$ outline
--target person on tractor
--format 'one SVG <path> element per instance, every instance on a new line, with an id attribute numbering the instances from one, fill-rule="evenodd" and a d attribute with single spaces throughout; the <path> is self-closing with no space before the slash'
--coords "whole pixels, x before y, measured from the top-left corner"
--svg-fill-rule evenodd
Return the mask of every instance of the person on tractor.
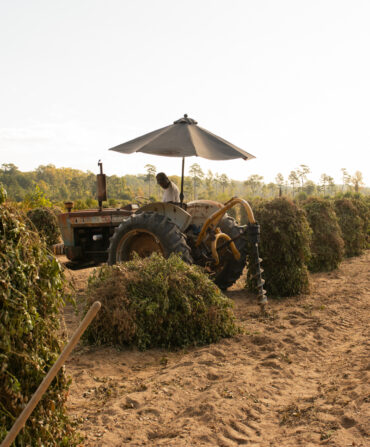
<path id="1" fill-rule="evenodd" d="M 178 188 L 174 182 L 170 181 L 166 174 L 162 172 L 161 172 L 156 175 L 157 184 L 158 183 L 164 190 L 162 200 L 164 202 L 180 203 L 180 200 L 179 192 Z"/>

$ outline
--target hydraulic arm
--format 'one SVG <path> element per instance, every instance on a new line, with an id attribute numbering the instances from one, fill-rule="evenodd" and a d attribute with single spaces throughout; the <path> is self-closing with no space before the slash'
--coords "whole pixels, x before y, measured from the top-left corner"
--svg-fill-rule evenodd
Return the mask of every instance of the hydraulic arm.
<path id="1" fill-rule="evenodd" d="M 257 282 L 257 286 L 259 303 L 263 308 L 267 303 L 267 297 L 264 288 L 265 281 L 262 277 L 263 270 L 261 267 L 262 260 L 259 256 L 259 250 L 258 246 L 260 241 L 260 226 L 255 220 L 253 212 L 249 204 L 245 200 L 238 198 L 234 198 L 227 202 L 226 202 L 223 208 L 213 213 L 205 222 L 202 227 L 196 242 L 196 246 L 198 246 L 206 239 L 208 232 L 213 232 L 213 239 L 211 242 L 212 255 L 216 264 L 219 264 L 219 257 L 217 251 L 217 243 L 219 239 L 225 239 L 226 241 L 220 248 L 226 245 L 230 245 L 231 250 L 236 260 L 240 259 L 240 254 L 235 245 L 234 240 L 227 235 L 221 232 L 217 226 L 222 218 L 229 209 L 238 204 L 244 207 L 247 215 L 249 223 L 245 228 L 245 232 L 252 245 L 255 264 L 255 277 Z M 237 237 L 243 237 L 243 233 L 241 235 Z"/>

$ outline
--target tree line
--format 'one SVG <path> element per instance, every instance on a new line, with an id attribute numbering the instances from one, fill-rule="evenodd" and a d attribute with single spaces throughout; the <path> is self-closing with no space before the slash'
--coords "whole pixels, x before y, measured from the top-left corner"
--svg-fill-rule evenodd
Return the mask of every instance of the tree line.
<path id="1" fill-rule="evenodd" d="M 224 173 L 214 173 L 209 169 L 206 174 L 198 164 L 194 162 L 189 169 L 189 174 L 184 179 L 184 188 L 185 202 L 197 199 L 209 199 L 223 202 L 234 196 L 249 198 L 261 197 L 269 199 L 283 195 L 303 199 L 310 196 L 333 196 L 339 193 L 356 192 L 370 194 L 370 188 L 365 187 L 362 174 L 359 170 L 351 176 L 344 167 L 341 171 L 342 183 L 336 185 L 332 176 L 322 173 L 318 184 L 309 179 L 310 169 L 307 165 L 301 165 L 290 173 L 286 179 L 280 172 L 276 175 L 275 182 L 264 183 L 263 176 L 255 174 L 251 175 L 244 181 L 238 181 L 231 179 Z M 17 202 L 48 201 L 62 204 L 66 201 L 74 201 L 77 208 L 83 208 L 95 206 L 96 200 L 96 175 L 90 171 L 86 172 L 70 168 L 57 168 L 52 164 L 40 166 L 33 171 L 22 172 L 13 163 L 2 164 L 0 171 L 0 181 L 6 188 L 10 199 Z M 147 200 L 156 201 L 161 200 L 162 192 L 155 179 L 157 168 L 151 164 L 146 164 L 144 174 L 117 176 L 118 175 L 107 176 L 108 204 L 114 206 L 131 202 Z M 181 177 L 170 175 L 170 179 L 180 187 Z"/>

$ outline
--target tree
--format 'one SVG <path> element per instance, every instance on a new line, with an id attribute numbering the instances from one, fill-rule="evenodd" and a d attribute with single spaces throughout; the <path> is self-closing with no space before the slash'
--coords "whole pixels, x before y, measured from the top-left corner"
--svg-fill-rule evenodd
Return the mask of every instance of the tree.
<path id="1" fill-rule="evenodd" d="M 363 176 L 361 172 L 360 171 L 356 171 L 354 175 L 350 178 L 350 180 L 355 189 L 356 194 L 358 191 L 359 193 L 359 188 L 364 185 Z"/>
<path id="2" fill-rule="evenodd" d="M 271 182 L 267 184 L 266 189 L 267 193 L 269 196 L 270 197 L 274 197 L 276 193 L 277 185 L 275 183 Z M 279 196 L 281 195 L 279 189 Z"/>
<path id="3" fill-rule="evenodd" d="M 311 180 L 308 180 L 305 184 L 303 190 L 307 195 L 308 196 L 313 195 L 315 193 L 316 187 L 315 183 Z"/>
<path id="4" fill-rule="evenodd" d="M 210 170 L 208 170 L 207 175 L 205 178 L 205 184 L 207 192 L 207 197 L 210 198 L 213 194 L 214 191 L 213 186 L 214 177 L 212 171 Z"/>
<path id="5" fill-rule="evenodd" d="M 328 179 L 328 184 L 329 194 L 331 194 L 332 195 L 334 191 L 335 185 L 334 178 L 330 176 L 328 176 L 327 181 Z"/>
<path id="6" fill-rule="evenodd" d="M 196 200 L 196 196 L 197 198 L 196 192 L 197 186 L 199 186 L 201 181 L 204 177 L 204 174 L 199 164 L 195 163 L 189 167 L 189 174 L 192 176 L 193 180 L 193 200 Z"/>
<path id="7" fill-rule="evenodd" d="M 149 194 L 148 196 L 150 199 L 151 195 L 151 180 L 155 178 L 156 171 L 156 167 L 155 166 L 151 164 L 144 165 L 147 172 L 146 179 L 147 182 L 148 180 L 149 188 Z"/>
<path id="8" fill-rule="evenodd" d="M 335 186 L 333 177 L 330 176 L 324 173 L 323 173 L 320 178 L 320 186 L 323 191 L 324 196 L 326 192 L 326 186 L 328 186 L 331 190 L 332 192 L 332 189 Z"/>
<path id="9" fill-rule="evenodd" d="M 5 173 L 10 174 L 14 174 L 12 173 L 18 172 L 18 167 L 11 163 L 5 163 L 1 165 L 1 170 Z"/>
<path id="10" fill-rule="evenodd" d="M 309 174 L 311 172 L 309 167 L 305 165 L 301 164 L 299 168 L 297 168 L 296 172 L 301 184 L 301 190 L 303 190 L 303 185 L 305 181 L 307 178 L 307 174 Z"/>
<path id="11" fill-rule="evenodd" d="M 222 193 L 224 194 L 225 187 L 230 183 L 230 181 L 227 175 L 223 173 L 219 178 L 219 181 L 222 188 Z"/>
<path id="12" fill-rule="evenodd" d="M 52 203 L 51 202 L 45 195 L 45 194 L 36 183 L 34 186 L 34 190 L 30 193 L 27 194 L 24 200 L 25 203 L 27 208 L 52 207 Z"/>
<path id="13" fill-rule="evenodd" d="M 279 195 L 281 198 L 282 194 L 282 187 L 284 183 L 284 178 L 282 174 L 280 173 L 278 173 L 275 178 L 276 184 L 278 185 L 279 189 Z"/>
<path id="14" fill-rule="evenodd" d="M 292 187 L 293 191 L 293 198 L 295 194 L 295 186 L 299 184 L 299 179 L 298 175 L 296 171 L 291 171 L 288 177 L 288 179 Z"/>
<path id="15" fill-rule="evenodd" d="M 214 181 L 216 193 L 217 196 L 218 193 L 218 187 L 220 183 L 220 176 L 217 172 L 214 177 Z"/>
<path id="16" fill-rule="evenodd" d="M 349 186 L 351 180 L 351 176 L 348 173 L 346 169 L 347 168 L 341 168 L 342 174 L 342 192 L 344 192 L 345 186 Z"/>
<path id="17" fill-rule="evenodd" d="M 253 175 L 252 175 L 243 183 L 248 187 L 249 187 L 253 196 L 255 196 L 259 188 L 261 188 L 262 184 L 263 176 L 262 176 L 255 174 Z"/>

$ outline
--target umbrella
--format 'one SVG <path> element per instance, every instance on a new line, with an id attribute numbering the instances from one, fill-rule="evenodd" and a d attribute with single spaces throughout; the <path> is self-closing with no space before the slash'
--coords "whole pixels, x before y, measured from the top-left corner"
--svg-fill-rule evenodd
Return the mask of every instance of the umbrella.
<path id="1" fill-rule="evenodd" d="M 212 160 L 227 160 L 239 158 L 246 160 L 254 158 L 254 156 L 223 139 L 197 125 L 197 121 L 189 117 L 185 114 L 183 118 L 176 120 L 173 124 L 149 133 L 109 149 L 117 152 L 129 154 L 139 152 L 155 155 L 174 157 L 182 157 L 182 174 L 180 199 L 182 204 L 183 199 L 184 157 L 197 156 Z"/>

